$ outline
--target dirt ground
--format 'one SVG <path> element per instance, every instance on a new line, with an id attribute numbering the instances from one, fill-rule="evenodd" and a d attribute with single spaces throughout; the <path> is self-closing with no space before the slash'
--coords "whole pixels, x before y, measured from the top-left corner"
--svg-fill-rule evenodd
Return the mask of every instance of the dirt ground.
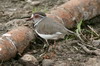
<path id="1" fill-rule="evenodd" d="M 32 55 L 36 58 L 38 63 L 35 65 L 31 65 L 34 66 L 99 66 L 100 64 L 100 57 L 97 55 L 93 53 L 94 54 L 85 51 L 80 44 L 76 44 L 79 43 L 80 43 L 79 40 L 73 37 L 67 37 L 66 39 L 57 41 L 57 42 L 50 41 L 50 45 L 49 52 L 44 55 L 44 59 L 40 59 L 39 57 L 42 52 L 43 48 L 44 42 L 43 40 L 37 38 L 36 41 L 34 41 L 30 42 L 30 46 L 29 47 L 25 49 L 25 52 L 21 55 L 23 55 L 27 53 Z M 29 16 L 34 12 L 39 11 L 48 12 L 52 9 L 55 8 L 60 5 L 70 0 L 0 0 L 0 35 L 1 35 L 9 31 L 14 28 L 27 24 L 31 27 L 32 27 L 32 23 L 31 20 L 28 24 L 26 21 L 26 18 L 23 18 Z M 87 25 L 91 25 L 98 34 L 100 31 L 100 16 L 98 16 L 94 18 L 90 20 L 89 20 L 84 23 L 86 25 L 82 25 L 83 35 L 84 33 L 86 42 L 84 44 L 88 49 L 93 50 L 93 51 L 97 49 L 99 50 L 100 48 L 100 41 L 99 39 L 100 37 L 97 37 L 96 35 L 92 38 L 90 38 L 91 33 L 88 32 L 89 28 L 88 30 Z M 5 62 L 1 62 L 0 65 L 1 66 L 32 66 L 27 63 L 28 62 L 22 62 L 20 59 L 24 56 L 21 56 L 17 55 L 16 57 L 10 60 Z M 84 30 L 84 29 L 88 31 L 87 32 L 85 31 Z M 35 2 L 35 4 L 33 3 L 31 2 Z M 75 31 L 76 27 L 75 29 L 72 31 Z M 96 39 L 93 38 L 96 37 Z M 92 44 L 91 42 L 92 40 Z M 85 34 L 86 33 L 88 34 Z"/>

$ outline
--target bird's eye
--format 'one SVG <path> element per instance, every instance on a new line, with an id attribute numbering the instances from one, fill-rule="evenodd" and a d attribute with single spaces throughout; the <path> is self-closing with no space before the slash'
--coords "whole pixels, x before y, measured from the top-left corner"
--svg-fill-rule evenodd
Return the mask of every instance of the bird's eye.
<path id="1" fill-rule="evenodd" d="M 36 18 L 40 17 L 39 14 L 35 14 L 34 17 Z"/>

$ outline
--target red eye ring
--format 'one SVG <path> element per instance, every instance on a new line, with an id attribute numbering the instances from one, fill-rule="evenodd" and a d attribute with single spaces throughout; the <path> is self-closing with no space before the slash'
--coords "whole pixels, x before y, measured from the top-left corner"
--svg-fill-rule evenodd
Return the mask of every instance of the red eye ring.
<path id="1" fill-rule="evenodd" d="M 38 14 L 34 14 L 35 19 L 36 18 L 40 17 L 40 15 Z"/>

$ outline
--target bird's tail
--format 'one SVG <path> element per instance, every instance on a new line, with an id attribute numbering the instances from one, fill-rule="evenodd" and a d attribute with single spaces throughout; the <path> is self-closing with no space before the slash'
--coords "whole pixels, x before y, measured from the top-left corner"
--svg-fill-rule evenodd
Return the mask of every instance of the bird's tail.
<path id="1" fill-rule="evenodd" d="M 68 29 L 65 30 L 71 34 L 75 35 L 80 41 L 83 41 L 83 39 L 76 33 Z"/>
<path id="2" fill-rule="evenodd" d="M 66 28 L 66 31 L 70 33 L 71 34 L 76 34 L 76 33 Z"/>

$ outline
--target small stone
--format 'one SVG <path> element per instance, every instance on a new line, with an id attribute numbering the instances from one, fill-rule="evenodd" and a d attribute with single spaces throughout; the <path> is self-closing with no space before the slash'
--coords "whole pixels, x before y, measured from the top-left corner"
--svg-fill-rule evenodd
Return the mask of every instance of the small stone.
<path id="1" fill-rule="evenodd" d="M 30 3 L 35 6 L 40 4 L 40 1 L 35 1 L 33 2 Z"/>
<path id="2" fill-rule="evenodd" d="M 36 1 L 28 0 L 25 2 L 27 2 L 34 6 L 38 5 L 42 2 L 39 1 Z"/>
<path id="3" fill-rule="evenodd" d="M 73 60 L 71 59 L 73 58 L 68 58 L 69 61 Z"/>
<path id="4" fill-rule="evenodd" d="M 29 54 L 26 54 L 19 60 L 23 65 L 28 66 L 37 66 L 38 65 L 38 61 L 37 60 L 33 55 Z"/>
<path id="5" fill-rule="evenodd" d="M 53 66 L 54 60 L 48 59 L 44 59 L 42 62 L 42 66 Z"/>

